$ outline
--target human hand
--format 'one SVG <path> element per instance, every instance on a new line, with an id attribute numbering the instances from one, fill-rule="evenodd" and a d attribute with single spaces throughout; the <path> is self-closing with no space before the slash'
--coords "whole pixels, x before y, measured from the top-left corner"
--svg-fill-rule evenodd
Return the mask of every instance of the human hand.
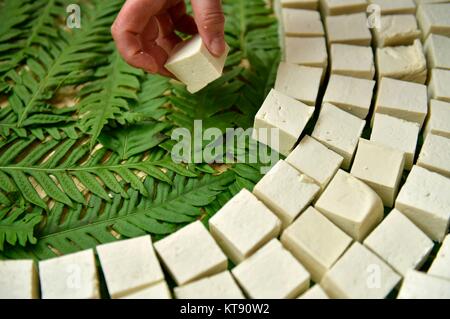
<path id="1" fill-rule="evenodd" d="M 186 5 L 184 0 L 127 0 L 123 6 L 111 29 L 118 50 L 128 64 L 145 70 L 151 73 L 157 73 L 167 76 L 171 76 L 170 72 L 166 70 L 164 66 L 172 49 L 182 40 L 174 31 L 178 31 L 188 34 L 200 34 L 206 46 L 213 55 L 220 56 L 225 50 L 224 27 L 224 17 L 221 7 L 221 0 L 191 0 L 194 16 L 192 17 L 186 13 Z"/>

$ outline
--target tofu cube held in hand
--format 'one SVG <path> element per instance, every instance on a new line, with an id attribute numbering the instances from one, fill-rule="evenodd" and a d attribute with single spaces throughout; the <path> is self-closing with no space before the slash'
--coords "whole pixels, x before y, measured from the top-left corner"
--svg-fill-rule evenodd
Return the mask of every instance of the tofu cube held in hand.
<path id="1" fill-rule="evenodd" d="M 174 74 L 179 80 L 187 85 L 187 90 L 191 93 L 196 93 L 221 76 L 226 59 L 229 51 L 228 45 L 223 55 L 219 57 L 215 57 L 210 53 L 198 34 L 190 39 L 181 43 L 176 47 L 174 49 L 165 66 L 168 70 Z"/>

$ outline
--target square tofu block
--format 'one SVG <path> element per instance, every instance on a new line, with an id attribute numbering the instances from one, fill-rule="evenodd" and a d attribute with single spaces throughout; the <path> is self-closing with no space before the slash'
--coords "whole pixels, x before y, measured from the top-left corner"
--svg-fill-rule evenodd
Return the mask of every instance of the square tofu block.
<path id="1" fill-rule="evenodd" d="M 360 139 L 357 152 L 355 158 L 351 171 L 352 175 L 362 180 L 374 190 L 380 196 L 383 201 L 384 206 L 393 207 L 405 165 L 405 155 L 403 152 L 375 142 L 362 139 Z"/>
<path id="2" fill-rule="evenodd" d="M 425 129 L 425 135 L 433 134 L 445 137 L 450 138 L 450 103 L 440 101 L 432 99 L 430 102 L 430 106 L 429 115 Z"/>
<path id="3" fill-rule="evenodd" d="M 269 146 L 285 156 L 289 154 L 312 116 L 314 112 L 314 108 L 309 106 L 275 90 L 271 90 L 265 101 L 255 117 L 253 136 L 254 139 Z M 273 135 L 279 135 L 273 138 Z"/>
<path id="4" fill-rule="evenodd" d="M 429 96 L 434 99 L 446 102 L 450 102 L 450 70 L 434 69 L 431 72 L 431 79 L 429 85 Z"/>
<path id="5" fill-rule="evenodd" d="M 450 69 L 450 38 L 445 36 L 431 34 L 427 39 L 424 46 L 427 58 L 429 68 L 434 69 L 432 68 Z"/>
<path id="6" fill-rule="evenodd" d="M 323 73 L 323 69 L 313 67 L 301 66 L 289 63 L 281 62 L 279 65 L 275 85 L 275 90 L 298 100 L 310 106 L 315 107 Z"/>
<path id="7" fill-rule="evenodd" d="M 281 221 L 260 201 L 248 190 L 243 189 L 222 207 L 209 221 L 210 232 L 226 254 L 236 265 L 248 257 L 267 242 L 272 239 L 278 236 L 281 228 Z"/>
<path id="8" fill-rule="evenodd" d="M 409 122 L 402 119 L 379 113 L 374 115 L 374 122 L 370 140 L 374 142 L 382 144 L 405 153 L 405 169 L 410 170 L 413 165 L 420 129 L 419 123 Z"/>
<path id="9" fill-rule="evenodd" d="M 35 299 L 39 298 L 39 286 L 37 268 L 35 265 L 33 260 L 2 260 L 0 263 L 0 299 Z"/>
<path id="10" fill-rule="evenodd" d="M 450 191 L 450 179 L 436 173 L 431 172 L 418 166 L 414 166 L 399 194 L 397 198 L 395 207 L 410 219 L 432 239 L 439 242 L 443 240 L 448 231 L 450 220 Z"/>
<path id="11" fill-rule="evenodd" d="M 314 208 L 309 207 L 297 220 L 284 231 L 281 237 L 281 241 L 286 248 L 291 252 L 310 273 L 313 281 L 319 282 L 324 275 L 352 243 L 352 239 Z"/>
<path id="12" fill-rule="evenodd" d="M 228 265 L 227 258 L 207 230 L 200 221 L 196 221 L 159 241 L 155 245 L 156 250 L 163 263 L 178 285 L 183 285 L 198 279 L 218 273 L 226 270 Z"/>
<path id="13" fill-rule="evenodd" d="M 333 74 L 332 74 L 329 81 L 323 101 L 326 103 L 330 103 L 362 119 L 366 118 L 370 110 L 371 102 L 375 85 L 375 81 Z"/>
<path id="14" fill-rule="evenodd" d="M 447 235 L 440 248 L 431 266 L 428 271 L 428 274 L 435 276 L 444 278 L 450 281 L 450 235 Z"/>
<path id="15" fill-rule="evenodd" d="M 228 45 L 225 52 L 222 56 L 218 57 L 213 56 L 206 47 L 199 35 L 195 35 L 190 39 L 181 43 L 175 47 L 165 65 L 167 69 L 176 76 L 179 80 L 187 85 L 187 89 L 191 94 L 199 91 L 210 83 L 219 78 L 222 74 L 223 69 L 229 50 Z"/>
<path id="16" fill-rule="evenodd" d="M 324 37 L 285 37 L 285 46 L 286 62 L 301 65 L 314 67 L 318 67 L 326 69 L 328 64 L 328 55 L 326 45 L 326 41 Z"/>
<path id="17" fill-rule="evenodd" d="M 286 162 L 288 163 L 302 173 L 310 177 L 324 190 L 342 164 L 343 160 L 342 156 L 329 149 L 313 138 L 309 136 L 305 136 L 291 154 L 286 158 Z"/>
<path id="18" fill-rule="evenodd" d="M 327 188 L 322 194 L 316 203 L 315 208 L 325 215 L 325 216 L 349 235 L 355 240 L 362 241 L 382 220 L 384 213 L 384 208 L 381 198 L 367 185 L 355 177 L 342 170 L 339 170 Z"/>
<path id="19" fill-rule="evenodd" d="M 316 11 L 309 10 L 295 9 L 290 9 L 284 8 L 282 10 L 283 28 L 285 36 L 313 37 L 325 36 L 324 28 L 321 19 L 320 13 Z"/>
<path id="20" fill-rule="evenodd" d="M 338 15 L 354 13 L 362 12 L 366 11 L 367 4 L 367 0 L 320 0 L 322 13 L 327 16 L 330 15 Z"/>
<path id="21" fill-rule="evenodd" d="M 248 297 L 254 299 L 292 299 L 297 297 L 309 288 L 310 276 L 306 270 L 288 251 L 283 248 L 281 244 L 277 239 L 274 239 L 249 258 L 234 268 L 232 272 L 238 283 L 243 289 Z"/>
<path id="22" fill-rule="evenodd" d="M 416 10 L 416 5 L 414 0 L 369 0 L 369 3 L 372 4 L 378 5 L 380 9 L 380 13 L 383 15 L 394 14 L 415 14 Z"/>
<path id="23" fill-rule="evenodd" d="M 439 135 L 428 134 L 422 147 L 417 163 L 417 165 L 440 174 L 446 176 L 450 178 L 450 139 L 445 137 L 437 136 Z"/>
<path id="24" fill-rule="evenodd" d="M 450 3 L 442 3 L 438 4 L 424 4 L 419 6 L 417 12 L 417 17 L 419 24 L 420 28 L 423 33 L 423 39 L 427 38 L 430 33 L 437 34 L 446 36 L 450 36 L 450 15 L 448 14 L 450 11 Z"/>
<path id="25" fill-rule="evenodd" d="M 316 299 L 314 300 L 323 299 L 329 299 L 328 295 L 325 292 L 320 286 L 318 283 L 311 288 L 299 297 L 298 299 Z"/>
<path id="26" fill-rule="evenodd" d="M 42 299 L 100 299 L 99 284 L 94 251 L 91 249 L 39 262 L 39 272 L 42 296 Z"/>
<path id="27" fill-rule="evenodd" d="M 160 265 L 155 253 L 150 236 L 144 236 L 136 238 L 129 239 L 97 246 L 97 251 L 105 278 L 109 294 L 113 298 L 119 298 L 146 288 L 164 280 L 164 276 Z"/>
<path id="28" fill-rule="evenodd" d="M 345 169 L 349 169 L 360 137 L 361 136 L 365 125 L 365 121 L 351 114 L 346 112 L 331 104 L 326 103 L 322 105 L 320 114 L 312 135 L 312 137 L 340 155 L 344 158 L 342 166 Z"/>
<path id="29" fill-rule="evenodd" d="M 403 81 L 387 78 L 383 78 L 379 85 L 375 109 L 375 113 L 380 113 L 403 119 L 407 121 L 418 123 L 422 128 L 423 124 L 428 112 L 428 107 L 427 88 L 425 85 Z"/>
<path id="30" fill-rule="evenodd" d="M 393 210 L 373 232 L 364 240 L 364 245 L 384 260 L 400 274 L 404 277 L 408 271 L 412 269 L 419 269 L 427 259 L 434 245 L 432 240 L 427 237 L 424 233 L 405 216 L 397 210 Z"/>
<path id="31" fill-rule="evenodd" d="M 278 0 L 281 2 L 281 6 L 285 8 L 292 8 L 303 9 L 316 10 L 318 7 L 319 0 Z"/>
<path id="32" fill-rule="evenodd" d="M 336 43 L 350 44 L 355 45 L 370 46 L 372 38 L 372 36 L 367 24 L 367 18 L 365 13 L 357 13 L 348 15 L 330 16 L 326 17 L 326 29 L 329 44 Z"/>
<path id="33" fill-rule="evenodd" d="M 336 74 L 371 80 L 374 78 L 375 70 L 374 55 L 371 47 L 367 47 L 354 45 L 338 44 L 331 44 L 331 74 Z"/>
<path id="34" fill-rule="evenodd" d="M 336 263 L 330 271 L 326 274 L 321 283 L 322 287 L 329 296 L 333 298 L 358 299 L 381 299 L 387 297 L 388 295 L 399 282 L 401 278 L 392 268 L 368 249 L 356 241 L 349 249 Z"/>
<path id="35" fill-rule="evenodd" d="M 196 281 L 181 287 L 177 287 L 173 290 L 177 299 L 243 299 L 245 298 L 229 271 L 226 271 L 219 274 Z"/>
<path id="36" fill-rule="evenodd" d="M 413 14 L 409 15 L 402 14 L 398 15 L 391 15 L 381 16 L 380 21 L 380 28 L 373 28 L 373 31 L 376 45 L 380 48 L 388 46 L 392 46 L 409 45 L 413 44 L 414 40 L 421 38 L 421 32 L 418 28 L 416 17 Z"/>
<path id="37" fill-rule="evenodd" d="M 411 270 L 405 277 L 397 298 L 400 299 L 450 299 L 450 281 L 442 278 L 433 276 L 417 271 Z"/>
<path id="38" fill-rule="evenodd" d="M 172 297 L 169 289 L 166 282 L 164 281 L 161 282 L 153 285 L 147 288 L 145 288 L 134 293 L 132 293 L 121 298 L 122 299 L 172 299 Z"/>
<path id="39" fill-rule="evenodd" d="M 283 160 L 280 160 L 254 187 L 253 193 L 271 209 L 281 220 L 283 228 L 287 227 L 314 199 L 319 192 L 320 188 L 313 180 L 299 172 Z"/>
<path id="40" fill-rule="evenodd" d="M 412 82 L 423 84 L 426 82 L 428 73 L 426 60 L 420 40 L 415 40 L 413 45 L 409 46 L 402 46 L 378 48 L 376 52 L 376 62 L 379 80 L 385 77 Z"/>

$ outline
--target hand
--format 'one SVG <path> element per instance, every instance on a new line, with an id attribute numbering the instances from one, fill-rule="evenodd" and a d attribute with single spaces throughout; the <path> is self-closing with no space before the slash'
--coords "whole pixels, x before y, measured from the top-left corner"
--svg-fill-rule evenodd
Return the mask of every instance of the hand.
<path id="1" fill-rule="evenodd" d="M 191 0 L 195 18 L 187 14 L 185 0 L 127 0 L 112 26 L 112 34 L 119 52 L 124 58 L 126 62 L 135 67 L 143 69 L 151 73 L 157 73 L 167 76 L 173 76 L 164 67 L 170 53 L 176 44 L 182 41 L 180 37 L 176 35 L 175 30 L 188 34 L 200 34 L 206 46 L 213 55 L 219 56 L 225 51 L 224 28 L 224 17 L 221 7 L 221 0 Z"/>

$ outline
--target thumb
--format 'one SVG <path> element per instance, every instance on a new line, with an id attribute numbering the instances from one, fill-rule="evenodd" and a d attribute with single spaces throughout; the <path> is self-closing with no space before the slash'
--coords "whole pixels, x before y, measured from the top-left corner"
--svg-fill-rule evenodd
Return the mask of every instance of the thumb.
<path id="1" fill-rule="evenodd" d="M 225 52 L 225 47 L 224 28 L 225 20 L 221 5 L 221 0 L 191 0 L 194 13 L 194 17 L 198 28 L 199 33 L 208 49 L 213 55 L 220 56 Z"/>

